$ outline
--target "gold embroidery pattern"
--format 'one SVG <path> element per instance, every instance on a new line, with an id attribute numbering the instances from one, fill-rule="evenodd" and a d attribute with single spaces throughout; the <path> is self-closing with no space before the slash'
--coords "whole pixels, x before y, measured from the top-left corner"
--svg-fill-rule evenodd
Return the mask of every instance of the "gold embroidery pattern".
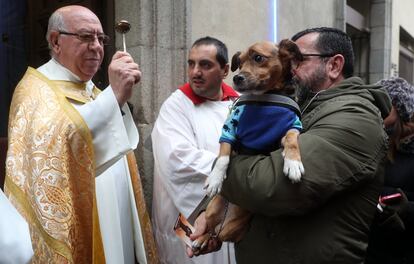
<path id="1" fill-rule="evenodd" d="M 95 189 L 94 170 L 95 172 L 94 156 L 90 132 L 78 113 L 66 99 L 64 94 L 51 82 L 34 69 L 29 68 L 24 77 L 15 90 L 10 110 L 9 127 L 9 145 L 6 163 L 6 192 L 12 202 L 27 220 L 30 228 L 34 252 L 33 263 L 92 263 L 93 227 L 93 213 Z"/>

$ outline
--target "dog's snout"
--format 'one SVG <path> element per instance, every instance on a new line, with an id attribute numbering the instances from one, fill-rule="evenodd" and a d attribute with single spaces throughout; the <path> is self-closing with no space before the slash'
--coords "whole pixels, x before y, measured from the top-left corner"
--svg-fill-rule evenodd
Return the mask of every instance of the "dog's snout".
<path id="1" fill-rule="evenodd" d="M 242 83 L 243 81 L 244 83 L 245 77 L 242 75 L 238 74 L 234 76 L 233 79 L 234 84 L 238 85 Z"/>

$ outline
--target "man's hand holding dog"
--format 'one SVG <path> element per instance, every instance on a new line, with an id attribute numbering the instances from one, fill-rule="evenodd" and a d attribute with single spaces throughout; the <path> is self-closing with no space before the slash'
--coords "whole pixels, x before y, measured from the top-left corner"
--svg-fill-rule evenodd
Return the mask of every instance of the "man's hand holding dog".
<path id="1" fill-rule="evenodd" d="M 189 257 L 197 256 L 207 254 L 212 252 L 217 251 L 221 248 L 222 242 L 215 238 L 213 239 L 209 239 L 207 245 L 203 248 L 199 250 L 197 249 L 191 248 L 187 246 L 186 248 L 186 252 Z M 194 225 L 195 231 L 190 235 L 190 239 L 193 241 L 200 237 L 201 236 L 206 234 L 207 230 L 207 224 L 205 216 L 205 212 L 202 212 L 197 218 L 195 221 Z"/>

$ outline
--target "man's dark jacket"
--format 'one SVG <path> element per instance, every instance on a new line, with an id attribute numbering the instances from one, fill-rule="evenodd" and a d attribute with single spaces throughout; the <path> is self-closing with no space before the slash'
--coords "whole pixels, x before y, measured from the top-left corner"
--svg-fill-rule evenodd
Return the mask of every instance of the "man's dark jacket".
<path id="1" fill-rule="evenodd" d="M 383 126 L 383 117 L 387 116 L 391 107 L 391 102 L 385 90 L 378 86 L 365 86 L 360 78 L 352 77 L 343 81 L 338 85 L 321 92 L 303 104 L 302 108 L 304 112 L 302 118 L 304 131 L 299 138 L 300 150 L 305 173 L 300 183 L 294 184 L 283 174 L 283 160 L 280 149 L 269 155 L 250 156 L 240 155 L 232 157 L 222 193 L 230 201 L 247 209 L 254 213 L 250 228 L 242 241 L 236 244 L 237 263 L 266 263 L 287 264 L 291 263 L 330 264 L 336 263 L 353 264 L 363 262 L 367 246 L 369 229 L 374 215 L 383 178 L 387 139 Z"/>

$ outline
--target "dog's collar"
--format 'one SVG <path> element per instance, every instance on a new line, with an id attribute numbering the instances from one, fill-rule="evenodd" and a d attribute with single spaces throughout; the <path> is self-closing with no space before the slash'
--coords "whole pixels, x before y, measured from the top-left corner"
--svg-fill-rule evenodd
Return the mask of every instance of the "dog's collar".
<path id="1" fill-rule="evenodd" d="M 301 112 L 298 104 L 291 98 L 289 96 L 269 93 L 265 94 L 245 94 L 239 97 L 239 98 L 234 104 L 234 106 L 246 104 L 255 104 L 253 103 L 268 104 L 277 105 L 289 108 L 293 111 L 300 117 L 301 117 Z"/>

